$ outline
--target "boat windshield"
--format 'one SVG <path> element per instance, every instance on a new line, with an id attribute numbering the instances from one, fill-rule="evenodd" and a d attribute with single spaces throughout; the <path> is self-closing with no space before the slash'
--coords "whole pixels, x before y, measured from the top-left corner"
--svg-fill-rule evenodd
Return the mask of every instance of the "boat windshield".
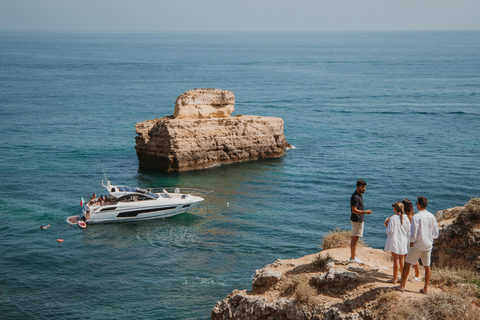
<path id="1" fill-rule="evenodd" d="M 147 191 L 146 194 L 147 194 L 153 198 L 155 198 L 155 199 L 159 198 L 159 195 L 152 193 Z"/>
<path id="2" fill-rule="evenodd" d="M 137 190 L 137 188 L 133 187 L 121 186 L 117 186 L 118 191 L 121 192 L 136 192 Z"/>
<path id="3" fill-rule="evenodd" d="M 122 192 L 137 193 L 145 194 L 155 199 L 159 198 L 160 197 L 156 194 L 148 191 L 149 190 L 134 187 L 122 186 L 117 186 L 118 192 Z"/>
<path id="4" fill-rule="evenodd" d="M 148 195 L 153 198 L 156 199 L 159 197 L 157 194 L 152 193 L 145 189 L 138 188 L 137 190 L 136 188 L 136 192 Z"/>

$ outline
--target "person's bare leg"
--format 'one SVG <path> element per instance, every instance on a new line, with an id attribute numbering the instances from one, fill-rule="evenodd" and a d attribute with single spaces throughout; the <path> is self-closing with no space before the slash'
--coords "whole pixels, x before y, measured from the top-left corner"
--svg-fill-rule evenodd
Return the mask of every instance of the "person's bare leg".
<path id="1" fill-rule="evenodd" d="M 399 255 L 399 268 L 401 275 L 402 275 L 404 267 L 404 262 L 406 255 Z"/>
<path id="2" fill-rule="evenodd" d="M 356 256 L 356 247 L 359 237 L 360 236 L 352 236 L 351 241 L 350 247 L 351 251 L 351 259 L 354 259 Z"/>
<path id="3" fill-rule="evenodd" d="M 397 279 L 400 263 L 399 259 L 399 255 L 396 254 L 392 252 L 393 264 L 393 274 L 392 283 L 397 283 Z M 402 270 L 403 272 L 403 269 L 399 269 Z"/>
<path id="4" fill-rule="evenodd" d="M 405 289 L 406 284 L 407 280 L 410 270 L 410 268 L 411 264 L 407 262 L 406 261 L 403 269 L 401 283 L 399 287 L 398 288 L 402 290 Z"/>
<path id="5" fill-rule="evenodd" d="M 415 273 L 415 277 L 418 278 L 420 277 L 420 271 L 419 262 L 417 262 L 414 266 Z"/>
<path id="6" fill-rule="evenodd" d="M 429 282 L 431 275 L 431 270 L 430 266 L 425 266 L 425 281 L 424 288 L 423 290 L 426 295 L 428 292 L 428 288 Z"/>

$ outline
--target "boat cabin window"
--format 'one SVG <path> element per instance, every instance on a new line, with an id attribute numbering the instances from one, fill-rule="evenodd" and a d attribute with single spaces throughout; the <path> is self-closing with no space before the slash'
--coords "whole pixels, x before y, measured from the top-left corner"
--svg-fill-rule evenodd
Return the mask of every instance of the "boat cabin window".
<path id="1" fill-rule="evenodd" d="M 154 200 L 152 197 L 145 195 L 138 195 L 138 200 Z"/>
<path id="2" fill-rule="evenodd" d="M 157 199 L 148 195 L 138 194 L 128 194 L 130 195 L 125 195 L 115 200 L 112 204 L 115 204 L 121 202 L 132 202 L 139 201 L 152 200 Z"/>

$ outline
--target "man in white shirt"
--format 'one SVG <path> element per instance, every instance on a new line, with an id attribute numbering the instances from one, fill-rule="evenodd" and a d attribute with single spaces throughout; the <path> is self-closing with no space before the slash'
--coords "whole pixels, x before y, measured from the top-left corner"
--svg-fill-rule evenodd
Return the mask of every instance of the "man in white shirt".
<path id="1" fill-rule="evenodd" d="M 410 238 L 410 245 L 402 274 L 401 285 L 394 288 L 399 291 L 404 291 L 410 270 L 410 266 L 417 263 L 418 259 L 421 258 L 425 271 L 425 283 L 424 288 L 420 290 L 421 293 L 428 294 L 428 286 L 431 274 L 431 270 L 430 266 L 431 260 L 431 252 L 433 245 L 433 240 L 438 238 L 439 234 L 437 221 L 434 215 L 426 210 L 429 201 L 424 197 L 417 197 L 418 200 L 416 204 L 419 211 L 413 216 L 410 229 L 411 233 Z"/>

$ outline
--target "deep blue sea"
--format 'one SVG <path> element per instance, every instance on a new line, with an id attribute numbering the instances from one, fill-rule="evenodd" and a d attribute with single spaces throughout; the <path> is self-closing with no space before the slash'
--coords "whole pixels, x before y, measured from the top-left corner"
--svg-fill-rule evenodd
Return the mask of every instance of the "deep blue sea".
<path id="1" fill-rule="evenodd" d="M 294 33 L 161 33 L 139 34 L 30 33 L 0 32 L 0 319 L 209 319 L 212 306 L 235 289 L 250 289 L 254 271 L 278 259 L 296 258 L 318 252 L 322 236 L 336 228 L 350 229 L 350 198 L 358 179 L 366 179 L 365 208 L 375 212 L 366 218 L 365 241 L 372 247 L 383 248 L 386 238 L 383 220 L 392 213 L 391 203 L 405 198 L 428 197 L 431 212 L 464 204 L 480 194 L 480 31 L 458 32 Z M 281 158 L 232 164 L 194 172 L 171 174 L 140 170 L 135 150 L 135 123 L 173 114 L 176 97 L 193 88 L 215 88 L 233 91 L 236 98 L 234 114 L 282 117 L 286 138 L 295 147 Z M 102 167 L 113 183 L 144 187 L 180 186 L 213 190 L 204 203 L 191 212 L 172 218 L 146 222 L 87 226 L 86 230 L 67 225 L 66 217 L 81 213 L 80 198 L 95 192 L 101 195 Z M 51 227 L 42 231 L 39 227 L 49 223 Z"/>

